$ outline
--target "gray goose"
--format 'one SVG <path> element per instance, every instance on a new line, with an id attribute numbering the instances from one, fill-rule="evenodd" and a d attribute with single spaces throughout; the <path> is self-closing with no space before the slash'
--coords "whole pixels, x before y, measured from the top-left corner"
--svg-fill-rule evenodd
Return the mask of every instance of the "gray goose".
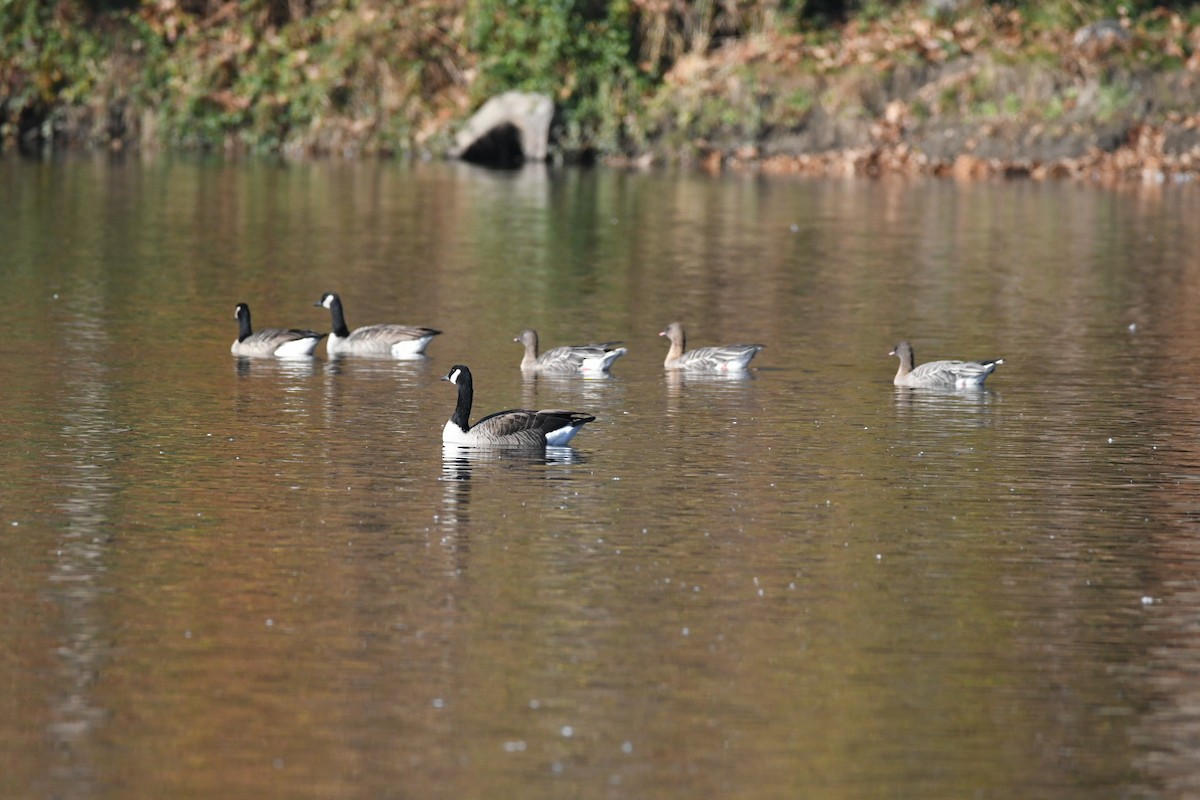
<path id="1" fill-rule="evenodd" d="M 487 416 L 470 425 L 469 418 L 473 402 L 473 378 L 467 366 L 454 365 L 443 379 L 457 385 L 457 404 L 453 415 L 443 428 L 443 444 L 472 446 L 538 448 L 566 445 L 585 424 L 595 420 L 594 416 L 582 412 L 552 409 L 546 410 L 526 410 L 516 409 L 497 412 Z"/>
<path id="2" fill-rule="evenodd" d="M 983 387 L 985 380 L 999 365 L 1005 363 L 1003 358 L 981 361 L 941 360 L 914 366 L 915 360 L 914 352 L 909 342 L 901 340 L 887 355 L 899 357 L 900 364 L 893 381 L 896 386 L 919 388 L 962 389 Z"/>
<path id="3" fill-rule="evenodd" d="M 338 293 L 326 293 L 314 305 L 328 309 L 331 313 L 332 327 L 327 344 L 328 355 L 370 355 L 409 358 L 422 355 L 432 338 L 442 332 L 433 328 L 384 323 L 360 327 L 352 331 L 347 326 L 341 301 Z"/>
<path id="4" fill-rule="evenodd" d="M 239 335 L 231 347 L 231 353 L 238 356 L 261 357 L 277 357 L 282 358 L 311 356 L 320 341 L 326 334 L 309 330 L 268 328 L 256 332 L 252 331 L 250 307 L 245 303 L 239 303 L 235 309 L 235 317 L 239 323 Z"/>
<path id="5" fill-rule="evenodd" d="M 658 334 L 667 337 L 670 342 L 670 348 L 664 363 L 664 368 L 706 372 L 725 372 L 745 370 L 752 359 L 766 345 L 758 344 L 739 344 L 699 348 L 686 351 L 686 336 L 682 325 L 674 321 Z"/>
<path id="6" fill-rule="evenodd" d="M 539 339 L 536 330 L 528 329 L 521 332 L 513 341 L 524 345 L 525 351 L 520 367 L 523 372 L 533 374 L 563 375 L 580 373 L 589 374 L 607 373 L 613 362 L 628 351 L 623 347 L 616 347 L 620 342 L 607 342 L 582 345 L 556 347 L 539 355 L 538 350 Z"/>

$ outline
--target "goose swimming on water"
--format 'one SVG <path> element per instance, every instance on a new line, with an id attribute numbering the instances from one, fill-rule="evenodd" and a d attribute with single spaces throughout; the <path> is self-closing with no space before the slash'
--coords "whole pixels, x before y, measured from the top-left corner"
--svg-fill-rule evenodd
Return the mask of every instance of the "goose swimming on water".
<path id="1" fill-rule="evenodd" d="M 596 420 L 593 415 L 576 411 L 558 410 L 527 410 L 515 409 L 493 413 L 470 425 L 469 420 L 473 402 L 473 380 L 469 368 L 460 364 L 452 367 L 447 375 L 441 379 L 455 383 L 458 392 L 457 403 L 454 413 L 443 429 L 443 444 L 475 446 L 541 448 L 566 445 L 585 424 Z"/>
<path id="2" fill-rule="evenodd" d="M 556 347 L 538 355 L 538 336 L 535 330 L 526 329 L 513 340 L 524 345 L 525 351 L 520 367 L 523 372 L 534 374 L 554 374 L 561 375 L 581 373 L 595 374 L 608 372 L 613 362 L 628 351 L 623 347 L 616 347 L 620 342 L 607 342 L 582 345 Z"/>
<path id="3" fill-rule="evenodd" d="M 945 360 L 929 362 L 916 367 L 914 351 L 908 341 L 900 341 L 887 355 L 899 357 L 900 364 L 894 379 L 894 384 L 901 387 L 956 389 L 983 387 L 985 380 L 999 365 L 1005 363 L 1002 358 L 992 360 L 976 361 Z"/>
<path id="4" fill-rule="evenodd" d="M 766 345 L 758 344 L 739 344 L 698 348 L 686 352 L 686 336 L 682 325 L 674 321 L 658 334 L 669 339 L 670 347 L 663 366 L 667 369 L 679 369 L 691 371 L 722 372 L 744 370 L 753 358 Z"/>
<path id="5" fill-rule="evenodd" d="M 415 357 L 423 354 L 427 346 L 434 336 L 439 335 L 441 331 L 425 327 L 383 323 L 364 326 L 351 331 L 346 324 L 342 303 L 338 294 L 329 292 L 313 305 L 328 309 L 331 313 L 332 327 L 327 344 L 328 355 L 364 355 L 391 356 L 396 358 Z"/>
<path id="6" fill-rule="evenodd" d="M 288 358 L 311 356 L 320 341 L 326 334 L 309 330 L 268 328 L 256 332 L 252 331 L 250 307 L 245 303 L 239 303 L 235 309 L 235 317 L 239 323 L 239 335 L 231 347 L 231 351 L 234 355 Z"/>

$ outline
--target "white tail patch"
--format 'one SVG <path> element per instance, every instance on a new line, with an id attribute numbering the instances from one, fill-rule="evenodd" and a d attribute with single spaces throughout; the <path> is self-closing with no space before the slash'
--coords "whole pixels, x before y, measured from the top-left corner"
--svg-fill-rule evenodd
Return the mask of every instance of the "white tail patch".
<path id="1" fill-rule="evenodd" d="M 284 358 L 291 357 L 299 357 L 310 356 L 317 346 L 319 342 L 319 338 L 315 337 L 305 337 L 290 341 L 280 345 L 274 352 L 275 356 Z"/>
<path id="2" fill-rule="evenodd" d="M 582 427 L 584 423 L 580 422 L 563 427 L 546 434 L 546 441 L 548 446 L 565 446 L 579 431 Z"/>
<path id="3" fill-rule="evenodd" d="M 433 336 L 429 335 L 414 339 L 406 340 L 397 342 L 391 345 L 391 353 L 393 357 L 402 358 L 422 355 Z"/>

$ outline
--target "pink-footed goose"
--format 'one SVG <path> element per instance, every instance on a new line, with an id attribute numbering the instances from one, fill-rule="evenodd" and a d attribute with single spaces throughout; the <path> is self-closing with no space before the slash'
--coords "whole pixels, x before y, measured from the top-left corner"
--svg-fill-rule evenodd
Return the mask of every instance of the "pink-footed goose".
<path id="1" fill-rule="evenodd" d="M 887 355 L 899 357 L 900 364 L 893 381 L 896 386 L 919 388 L 935 388 L 948 389 L 979 388 L 983 386 L 986 379 L 1005 360 L 1001 359 L 978 361 L 944 360 L 930 362 L 916 366 L 914 352 L 909 342 L 901 340 Z"/>
<path id="2" fill-rule="evenodd" d="M 673 321 L 658 335 L 667 337 L 671 344 L 664 363 L 665 369 L 676 369 L 703 372 L 725 372 L 745 370 L 751 360 L 766 345 L 758 344 L 739 344 L 699 348 L 686 351 L 686 337 L 682 324 Z"/>
<path id="3" fill-rule="evenodd" d="M 565 375 L 581 373 L 586 374 L 599 374 L 608 372 L 613 362 L 628 351 L 623 347 L 616 347 L 620 342 L 609 342 L 557 347 L 538 355 L 538 336 L 535 330 L 527 329 L 514 338 L 514 342 L 523 344 L 525 352 L 520 365 L 521 370 L 528 374 Z"/>

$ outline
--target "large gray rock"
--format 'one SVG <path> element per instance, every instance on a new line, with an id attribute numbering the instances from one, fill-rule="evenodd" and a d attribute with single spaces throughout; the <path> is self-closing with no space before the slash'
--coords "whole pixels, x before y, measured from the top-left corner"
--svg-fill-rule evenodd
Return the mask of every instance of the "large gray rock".
<path id="1" fill-rule="evenodd" d="M 492 163 L 507 163 L 523 161 L 545 161 L 548 155 L 549 131 L 554 109 L 552 98 L 543 94 L 510 91 L 491 98 L 472 116 L 456 136 L 454 145 L 449 152 L 452 157 Z"/>
<path id="2" fill-rule="evenodd" d="M 1130 33 L 1117 19 L 1104 19 L 1080 28 L 1074 33 L 1073 40 L 1075 47 L 1087 55 L 1097 56 L 1114 49 L 1127 46 L 1132 38 Z"/>

